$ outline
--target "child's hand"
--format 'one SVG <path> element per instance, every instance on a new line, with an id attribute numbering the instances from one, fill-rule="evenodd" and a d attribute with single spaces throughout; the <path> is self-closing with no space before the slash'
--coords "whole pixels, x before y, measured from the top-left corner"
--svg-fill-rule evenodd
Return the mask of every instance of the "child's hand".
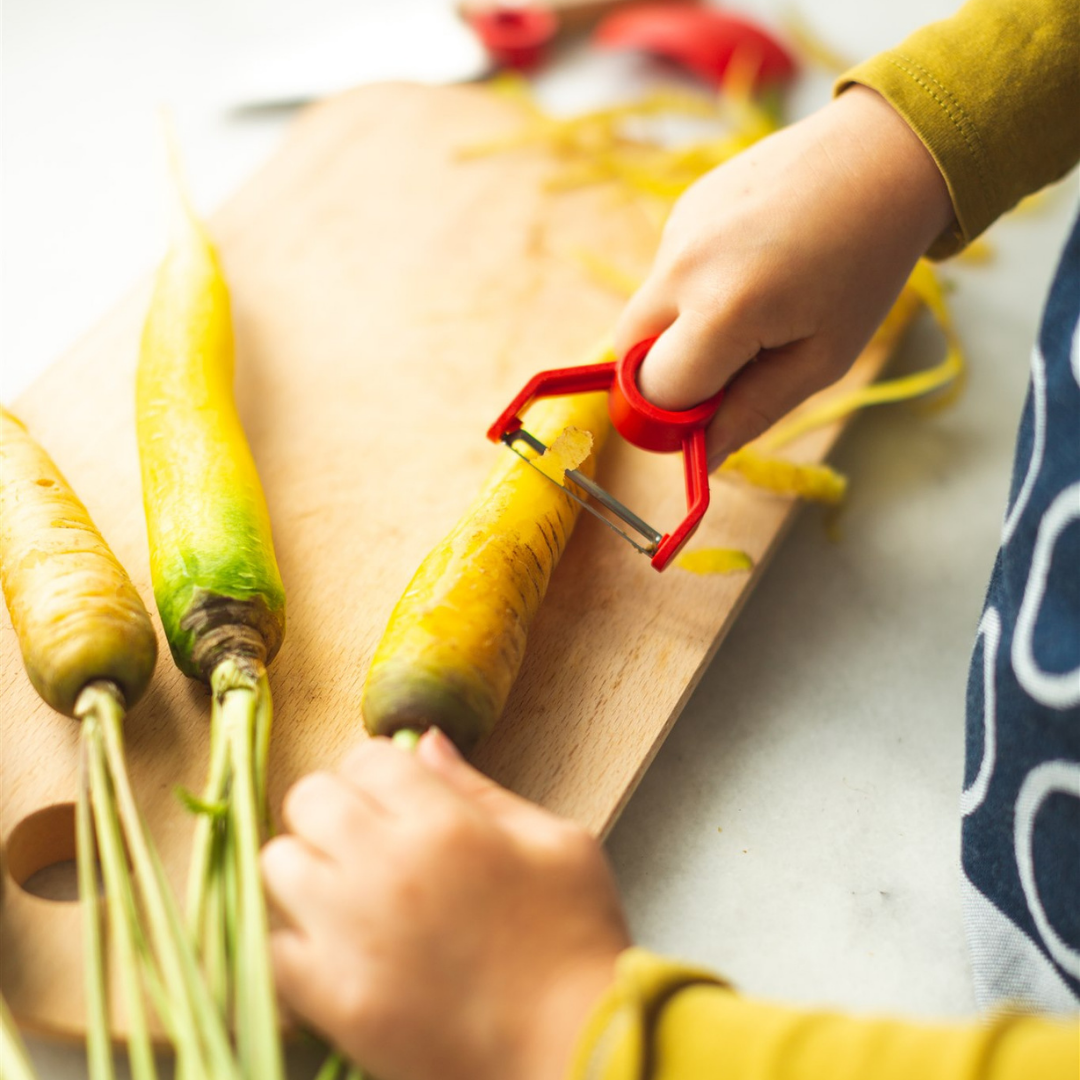
<path id="1" fill-rule="evenodd" d="M 381 1080 L 557 1080 L 566 1073 L 577 1032 L 613 976 L 615 958 L 629 941 L 614 882 L 598 844 L 580 829 L 505 791 L 467 765 L 442 733 L 430 731 L 412 755 L 379 738 L 354 749 L 335 773 L 316 773 L 299 781 L 286 796 L 282 814 L 291 833 L 269 841 L 261 861 L 268 894 L 286 926 L 271 935 L 278 989 L 284 1003 Z"/>
<path id="2" fill-rule="evenodd" d="M 915 262 L 952 221 L 953 211 L 944 180 L 927 150 L 897 113 L 875 92 L 855 85 L 815 115 L 762 141 L 699 180 L 677 203 L 668 222 L 653 269 L 620 318 L 615 343 L 620 356 L 638 341 L 661 335 L 641 368 L 639 382 L 644 395 L 662 407 L 684 409 L 730 385 L 709 433 L 710 466 L 756 436 L 809 395 L 840 378 L 861 351 L 899 293 Z"/>

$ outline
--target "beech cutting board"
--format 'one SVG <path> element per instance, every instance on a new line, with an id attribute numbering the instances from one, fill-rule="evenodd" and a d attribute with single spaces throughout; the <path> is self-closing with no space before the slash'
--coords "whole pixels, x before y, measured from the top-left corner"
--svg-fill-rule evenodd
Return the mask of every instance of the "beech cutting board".
<path id="1" fill-rule="evenodd" d="M 554 194 L 543 189 L 552 161 L 540 149 L 461 161 L 459 148 L 513 130 L 522 119 L 515 107 L 475 88 L 431 89 L 385 84 L 347 94 L 305 113 L 274 160 L 210 221 L 232 288 L 237 341 L 237 395 L 266 491 L 289 605 L 286 641 L 270 672 L 275 708 L 269 791 L 275 811 L 286 788 L 305 771 L 332 765 L 363 733 L 358 704 L 366 668 L 393 605 L 424 556 L 469 504 L 501 449 L 485 441 L 485 429 L 534 370 L 577 363 L 617 317 L 622 300 L 589 280 L 572 255 L 581 247 L 643 274 L 656 241 L 655 225 L 642 209 L 608 186 Z M 692 546 L 739 546 L 758 562 L 754 573 L 703 579 L 672 568 L 662 574 L 590 516 L 583 514 L 531 634 L 527 657 L 502 721 L 474 760 L 498 781 L 601 834 L 611 826 L 695 686 L 795 511 L 789 500 L 755 491 L 733 478 L 713 479 L 713 505 Z M 133 375 L 149 286 L 143 282 L 87 337 L 46 372 L 13 406 L 78 492 L 153 611 L 133 423 Z M 72 853 L 71 814 L 78 778 L 78 726 L 39 701 L 25 676 L 6 609 L 2 616 L 0 830 L 16 877 Z M 207 760 L 208 694 L 175 671 L 163 640 L 154 686 L 126 723 L 133 781 L 173 882 L 183 883 L 193 822 L 173 793 L 179 783 L 200 791 Z M 23 1025 L 75 1037 L 84 1029 L 78 905 L 33 897 L 8 878 L 0 911 L 0 987 Z M 658 528 L 671 529 L 684 512 L 680 461 L 635 450 L 613 435 L 599 467 L 601 483 Z M 790 451 L 806 461 L 823 457 L 839 433 L 835 427 L 806 437 Z M 881 344 L 870 348 L 849 378 L 865 383 L 887 358 Z"/>

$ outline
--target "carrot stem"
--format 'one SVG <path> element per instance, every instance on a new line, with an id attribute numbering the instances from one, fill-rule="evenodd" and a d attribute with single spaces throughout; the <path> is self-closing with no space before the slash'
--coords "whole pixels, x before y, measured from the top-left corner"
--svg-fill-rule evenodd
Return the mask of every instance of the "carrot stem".
<path id="1" fill-rule="evenodd" d="M 326 1058 L 315 1077 L 314 1080 L 338 1080 L 339 1075 L 343 1065 L 343 1060 L 340 1054 L 335 1051 L 331 1051 Z"/>
<path id="2" fill-rule="evenodd" d="M 414 729 L 403 728 L 396 731 L 392 737 L 392 742 L 396 745 L 408 751 L 414 750 L 420 740 L 422 733 Z"/>
<path id="3" fill-rule="evenodd" d="M 3 998 L 0 996 L 0 1075 L 7 1080 L 36 1080 L 36 1076 L 20 1034 Z"/>
<path id="4" fill-rule="evenodd" d="M 219 816 L 207 810 L 197 813 L 187 885 L 187 898 L 186 907 L 189 927 L 196 940 L 202 940 L 202 933 L 207 920 L 206 906 L 209 902 L 211 889 L 207 886 L 213 875 L 213 869 L 220 856 L 217 850 L 221 832 Z M 201 799 L 205 807 L 215 807 L 224 802 L 227 793 L 229 763 L 228 746 L 218 730 L 212 726 L 210 736 L 211 743 L 209 776 Z"/>
<path id="5" fill-rule="evenodd" d="M 230 936 L 226 921 L 226 913 L 229 909 L 227 895 L 226 876 L 230 867 L 228 857 L 221 854 L 228 842 L 223 830 L 217 828 L 213 840 L 214 858 L 210 865 L 200 937 L 196 939 L 201 942 L 202 962 L 208 985 L 224 1015 L 228 1015 L 230 1010 L 229 974 L 231 967 L 229 944 Z"/>
<path id="6" fill-rule="evenodd" d="M 258 859 L 261 820 L 260 794 L 265 788 L 265 779 L 259 775 L 262 748 L 268 744 L 271 718 L 270 693 L 265 670 L 259 664 L 254 675 L 237 661 L 225 659 L 212 672 L 213 711 L 211 725 L 220 727 L 220 736 L 228 745 L 231 780 L 226 821 L 233 852 L 236 885 L 234 978 L 235 1020 L 240 1059 L 246 1075 L 264 1080 L 282 1080 L 283 1066 L 268 942 L 268 919 L 264 903 Z"/>
<path id="7" fill-rule="evenodd" d="M 97 863 L 87 762 L 89 740 L 84 729 L 82 744 L 82 759 L 76 808 L 76 839 L 77 873 L 84 941 L 84 979 L 87 1019 L 87 1067 L 90 1080 L 113 1080 L 115 1074 L 110 1042 L 101 910 L 96 871 Z"/>
<path id="8" fill-rule="evenodd" d="M 357 1066 L 351 1065 L 345 1057 L 338 1051 L 331 1051 L 315 1076 L 314 1080 L 352 1080 L 366 1080 L 367 1074 Z"/>
<path id="9" fill-rule="evenodd" d="M 91 684 L 81 695 L 77 711 L 81 717 L 97 707 L 102 729 L 105 756 L 114 787 L 118 814 L 150 930 L 150 939 L 162 976 L 166 997 L 172 1007 L 172 1024 L 179 1057 L 178 1072 L 231 1080 L 240 1080 L 223 1020 L 200 974 L 191 943 L 183 927 L 180 913 L 156 851 L 151 844 L 125 768 L 122 729 L 122 706 L 108 684 Z"/>
<path id="10" fill-rule="evenodd" d="M 109 932 L 117 951 L 117 968 L 126 1003 L 128 1027 L 128 1054 L 133 1080 L 156 1080 L 157 1075 L 139 973 L 141 964 L 136 936 L 138 920 L 121 829 L 117 815 L 112 784 L 105 765 L 100 722 L 96 715 L 90 714 L 83 719 L 83 735 L 87 749 L 87 763 L 89 770 L 89 787 L 104 889 Z"/>

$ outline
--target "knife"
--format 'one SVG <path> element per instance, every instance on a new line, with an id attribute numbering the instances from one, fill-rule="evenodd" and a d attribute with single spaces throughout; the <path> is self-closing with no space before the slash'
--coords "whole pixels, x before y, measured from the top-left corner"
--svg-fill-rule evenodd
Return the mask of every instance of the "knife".
<path id="1" fill-rule="evenodd" d="M 448 0 L 398 0 L 393 4 L 372 6 L 349 17 L 321 23 L 302 36 L 259 49 L 240 66 L 225 91 L 228 110 L 239 115 L 291 109 L 319 100 L 359 84 L 390 80 L 435 85 L 474 81 L 488 76 L 500 67 L 530 67 L 542 57 L 544 48 L 558 37 L 582 31 L 628 0 L 548 0 L 542 3 L 499 3 L 492 0 L 462 0 L 456 6 Z"/>

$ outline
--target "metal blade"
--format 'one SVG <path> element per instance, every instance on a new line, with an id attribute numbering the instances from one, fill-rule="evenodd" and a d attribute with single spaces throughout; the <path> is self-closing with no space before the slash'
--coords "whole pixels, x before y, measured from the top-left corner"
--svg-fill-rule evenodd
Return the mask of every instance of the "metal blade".
<path id="1" fill-rule="evenodd" d="M 594 481 L 574 469 L 565 470 L 565 477 L 599 503 L 637 533 L 646 543 L 640 542 L 602 513 L 589 501 L 567 486 L 559 484 L 535 465 L 535 461 L 526 456 L 514 443 L 523 442 L 538 454 L 546 453 L 548 446 L 522 428 L 502 435 L 502 440 L 513 452 L 547 479 L 566 493 L 607 526 L 630 543 L 638 551 L 649 556 L 654 554 L 662 538 L 662 534 L 633 512 Z"/>
<path id="2" fill-rule="evenodd" d="M 309 31 L 281 40 L 252 47 L 225 87 L 226 108 L 235 115 L 255 114 L 288 109 L 330 96 L 357 85 L 389 80 L 416 82 L 433 85 L 475 80 L 491 72 L 493 63 L 473 31 L 445 0 L 414 0 L 410 3 L 369 5 L 350 16 L 313 24 Z"/>

